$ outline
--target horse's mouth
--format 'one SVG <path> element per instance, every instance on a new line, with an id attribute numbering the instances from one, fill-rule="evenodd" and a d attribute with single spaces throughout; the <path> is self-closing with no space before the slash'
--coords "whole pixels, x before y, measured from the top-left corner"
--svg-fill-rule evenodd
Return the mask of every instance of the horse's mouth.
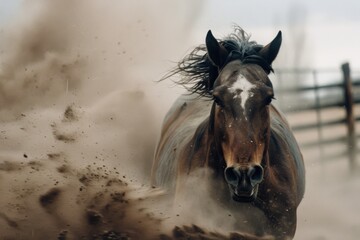
<path id="1" fill-rule="evenodd" d="M 256 198 L 255 194 L 249 195 L 238 195 L 235 193 L 232 194 L 232 199 L 237 202 L 251 202 L 255 200 Z"/>
<path id="2" fill-rule="evenodd" d="M 257 194 L 257 190 L 258 189 L 254 188 L 252 190 L 248 192 L 238 191 L 232 191 L 232 199 L 237 202 L 253 202 L 256 198 Z"/>

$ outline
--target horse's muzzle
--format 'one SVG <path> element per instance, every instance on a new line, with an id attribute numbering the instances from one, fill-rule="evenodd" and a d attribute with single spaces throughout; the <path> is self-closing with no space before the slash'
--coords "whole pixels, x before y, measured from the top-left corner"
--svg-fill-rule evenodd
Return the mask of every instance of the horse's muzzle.
<path id="1" fill-rule="evenodd" d="M 224 172 L 225 178 L 230 188 L 233 200 L 240 202 L 247 202 L 255 200 L 257 193 L 258 189 L 258 185 L 263 179 L 263 169 L 259 164 L 254 166 L 246 167 L 237 167 L 235 166 L 227 167 Z"/>

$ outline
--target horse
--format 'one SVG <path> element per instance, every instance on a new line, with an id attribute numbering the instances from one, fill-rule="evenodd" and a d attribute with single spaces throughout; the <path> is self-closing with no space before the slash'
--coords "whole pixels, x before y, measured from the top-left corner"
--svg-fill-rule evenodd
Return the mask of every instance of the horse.
<path id="1" fill-rule="evenodd" d="M 222 203 L 233 206 L 231 212 L 241 211 L 251 216 L 257 210 L 263 214 L 264 220 L 254 220 L 255 230 L 250 233 L 259 238 L 270 235 L 278 239 L 292 239 L 295 235 L 297 219 L 297 208 L 303 198 L 305 190 L 305 171 L 304 162 L 300 149 L 288 123 L 284 116 L 272 103 L 275 98 L 272 84 L 268 75 L 273 72 L 272 64 L 279 52 L 282 40 L 281 30 L 267 46 L 250 40 L 249 35 L 239 27 L 235 27 L 235 31 L 223 39 L 216 39 L 210 29 L 206 35 L 205 44 L 200 45 L 178 63 L 177 67 L 164 76 L 164 80 L 179 74 L 181 78 L 175 82 L 187 88 L 187 92 L 179 96 L 164 118 L 159 141 L 155 151 L 151 173 L 152 184 L 166 188 L 175 194 L 182 185 L 181 179 L 186 179 L 190 174 L 198 169 L 210 169 L 212 174 L 206 175 L 215 183 L 212 190 L 219 198 Z M 255 210 L 243 211 L 251 207 Z"/>

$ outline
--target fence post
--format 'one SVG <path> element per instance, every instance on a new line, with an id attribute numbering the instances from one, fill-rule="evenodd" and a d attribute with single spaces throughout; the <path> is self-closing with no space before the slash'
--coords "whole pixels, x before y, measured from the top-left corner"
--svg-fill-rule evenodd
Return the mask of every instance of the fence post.
<path id="1" fill-rule="evenodd" d="M 353 170 L 355 166 L 356 156 L 356 148 L 355 127 L 355 121 L 353 111 L 353 103 L 354 105 L 352 90 L 352 83 L 350 71 L 350 67 L 349 63 L 345 63 L 341 66 L 342 70 L 344 79 L 343 85 L 344 83 L 344 104 L 346 111 L 346 121 L 348 132 L 348 138 L 347 136 L 348 141 L 347 144 L 350 167 L 351 170 Z"/>

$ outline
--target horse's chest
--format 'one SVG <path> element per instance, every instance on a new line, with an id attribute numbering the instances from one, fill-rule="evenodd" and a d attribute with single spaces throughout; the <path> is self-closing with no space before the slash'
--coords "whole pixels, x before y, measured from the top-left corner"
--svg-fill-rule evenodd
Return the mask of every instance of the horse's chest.
<path id="1" fill-rule="evenodd" d="M 255 234 L 259 234 L 260 235 L 268 231 L 269 230 L 265 228 L 268 224 L 268 221 L 264 213 L 260 209 L 249 203 L 231 203 L 229 206 L 229 211 L 230 209 L 231 213 L 235 219 L 235 224 L 234 229 L 238 231 L 243 231 Z"/>

